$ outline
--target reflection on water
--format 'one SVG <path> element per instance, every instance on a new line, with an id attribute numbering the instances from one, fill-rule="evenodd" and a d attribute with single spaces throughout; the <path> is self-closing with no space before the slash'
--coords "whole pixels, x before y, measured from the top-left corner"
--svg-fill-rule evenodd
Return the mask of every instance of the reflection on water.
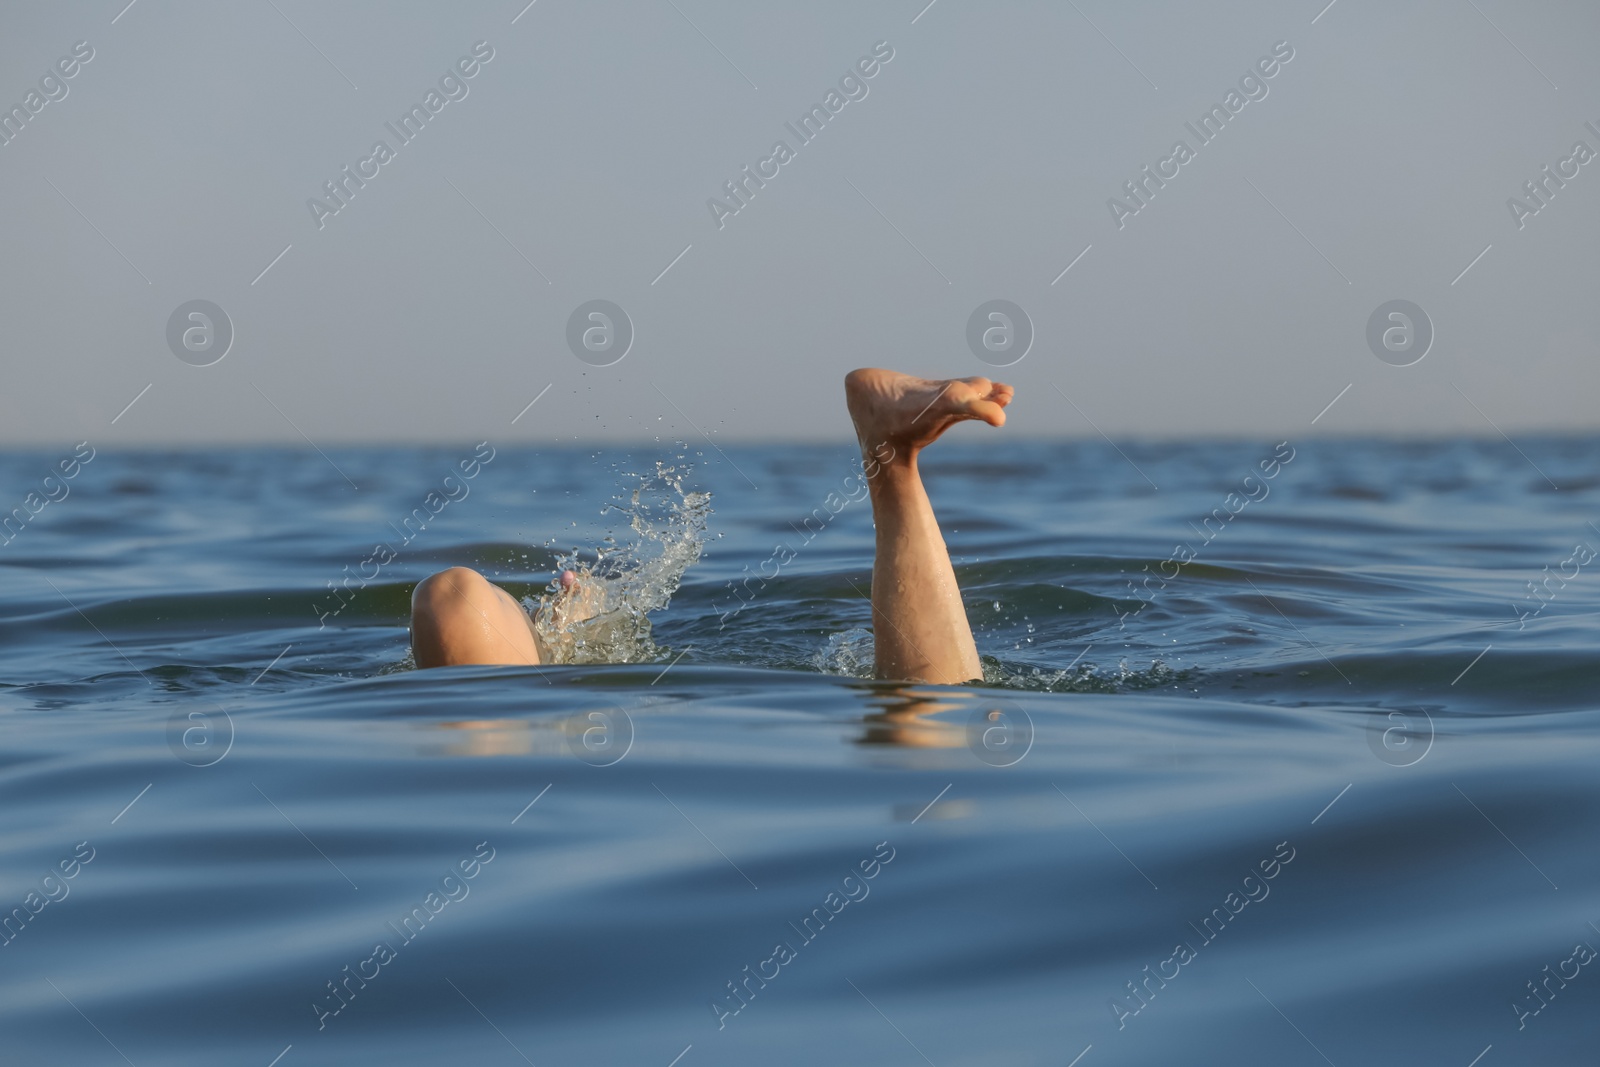
<path id="1" fill-rule="evenodd" d="M 561 745 L 556 736 L 547 731 L 536 730 L 534 724 L 524 720 L 508 719 L 445 721 L 421 729 L 451 731 L 444 742 L 419 747 L 419 754 L 478 757 L 522 755 L 559 756 Z"/>
<path id="2" fill-rule="evenodd" d="M 885 744 L 916 748 L 956 748 L 967 744 L 966 730 L 962 724 L 935 716 L 954 712 L 970 706 L 970 697 L 956 696 L 960 691 L 942 687 L 884 685 L 873 688 L 870 703 L 879 709 L 864 715 L 865 725 L 858 740 L 862 744 Z"/>
<path id="3" fill-rule="evenodd" d="M 572 756 L 592 766 L 608 766 L 621 761 L 632 747 L 635 729 L 633 716 L 616 703 L 600 703 L 592 699 L 579 699 L 580 708 L 563 714 L 521 719 L 504 718 L 442 721 L 418 727 L 428 739 L 418 748 L 419 754 L 474 757 L 479 756 L 529 755 L 543 757 Z M 427 737 L 435 731 L 450 731 L 442 744 Z"/>

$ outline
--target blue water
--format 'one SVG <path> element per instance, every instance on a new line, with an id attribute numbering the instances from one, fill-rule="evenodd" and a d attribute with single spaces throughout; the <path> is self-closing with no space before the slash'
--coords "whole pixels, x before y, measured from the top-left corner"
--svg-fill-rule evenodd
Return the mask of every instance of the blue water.
<path id="1" fill-rule="evenodd" d="M 1594 1062 L 1600 973 L 1577 945 L 1600 946 L 1598 574 L 1600 495 L 1595 440 L 1298 443 L 1270 480 L 1258 471 L 1275 442 L 1113 448 L 971 437 L 930 450 L 924 470 L 954 556 L 990 684 L 937 690 L 869 681 L 871 525 L 866 501 L 825 505 L 851 473 L 849 451 L 833 448 L 500 449 L 387 565 L 362 564 L 473 449 L 99 453 L 66 484 L 42 479 L 72 448 L 0 459 L 0 506 L 67 485 L 2 547 L 0 866 L 0 1056 L 18 1064 L 483 1064 L 1046 1065 L 1157 1064 L 1542 1064 Z M 621 605 L 621 637 L 588 652 L 641 661 L 414 671 L 406 651 L 408 591 L 427 572 L 462 562 L 534 598 L 572 550 Z M 358 570 L 373 576 L 334 614 L 327 584 Z M 795 558 L 740 589 L 785 544 Z"/>

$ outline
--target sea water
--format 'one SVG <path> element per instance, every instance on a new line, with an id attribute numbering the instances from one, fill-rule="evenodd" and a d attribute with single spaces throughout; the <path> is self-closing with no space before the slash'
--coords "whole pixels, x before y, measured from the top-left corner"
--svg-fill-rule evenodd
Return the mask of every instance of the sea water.
<path id="1" fill-rule="evenodd" d="M 1 547 L 0 1059 L 81 1064 L 914 1064 L 961 1065 L 1590 1063 L 1600 1009 L 1599 785 L 1600 493 L 1593 440 L 1155 444 L 1044 443 L 975 435 L 939 443 L 923 461 L 986 669 L 983 684 L 942 688 L 871 681 L 871 516 L 846 448 L 376 449 L 98 453 L 38 506 L 56 451 L 0 459 L 0 504 L 24 508 Z M 406 633 L 409 589 L 430 571 L 472 565 L 537 607 L 556 662 L 536 668 L 413 669 Z M 570 565 L 601 595 L 601 614 L 580 626 L 553 626 L 551 577 Z"/>

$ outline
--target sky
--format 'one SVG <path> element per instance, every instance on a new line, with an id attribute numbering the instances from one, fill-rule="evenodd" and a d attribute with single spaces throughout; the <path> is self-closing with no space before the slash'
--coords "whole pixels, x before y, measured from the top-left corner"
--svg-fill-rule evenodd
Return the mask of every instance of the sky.
<path id="1" fill-rule="evenodd" d="M 1017 386 L 1009 433 L 1098 438 L 1516 435 L 1600 429 L 1597 281 L 1600 191 L 1599 6 L 1572 0 L 1517 5 L 1510 0 L 1224 0 L 1208 3 L 659 0 L 329 4 L 308 0 L 81 0 L 0 8 L 0 194 L 6 206 L 1 276 L 0 444 L 42 448 L 85 439 L 114 446 L 459 441 L 535 442 L 849 440 L 840 379 L 852 367 L 879 365 L 937 377 L 987 374 Z"/>

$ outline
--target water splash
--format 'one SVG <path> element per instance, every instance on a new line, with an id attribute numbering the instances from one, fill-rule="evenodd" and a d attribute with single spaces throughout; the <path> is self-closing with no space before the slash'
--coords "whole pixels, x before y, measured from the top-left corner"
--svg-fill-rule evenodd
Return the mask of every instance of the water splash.
<path id="1" fill-rule="evenodd" d="M 1093 663 L 1077 664 L 1066 669 L 1051 669 L 1011 663 L 983 654 L 983 684 L 1001 688 L 1058 693 L 1073 692 L 1109 693 L 1158 688 L 1184 681 L 1191 677 L 1192 671 L 1176 670 L 1159 659 L 1153 659 L 1147 669 L 1131 667 L 1126 660 L 1119 660 L 1113 667 L 1105 668 Z M 812 659 L 813 666 L 823 673 L 871 679 L 874 675 L 874 647 L 872 631 L 857 627 L 830 635 Z"/>
<path id="2" fill-rule="evenodd" d="M 1094 693 L 1112 693 L 1160 688 L 1189 680 L 1194 672 L 1187 670 L 1175 670 L 1160 659 L 1152 659 L 1148 668 L 1132 667 L 1124 658 L 1108 669 L 1093 663 L 1084 663 L 1065 669 L 1052 669 L 1010 663 L 983 655 L 984 683 L 1003 688 L 1059 693 L 1075 692 Z"/>
<path id="3" fill-rule="evenodd" d="M 874 674 L 874 645 L 872 631 L 857 627 L 829 635 L 826 644 L 813 656 L 813 664 L 820 672 L 860 678 L 872 678 Z"/>
<path id="4" fill-rule="evenodd" d="M 661 658 L 662 652 L 652 639 L 649 613 L 666 608 L 686 571 L 700 559 L 710 512 L 710 493 L 686 491 L 681 484 L 688 470 L 658 462 L 648 474 L 623 473 L 623 479 L 638 479 L 633 489 L 623 491 L 601 511 L 604 517 L 627 520 L 621 541 L 611 532 L 603 539 L 601 548 L 590 553 L 574 548 L 559 555 L 557 570 L 571 570 L 579 577 L 576 588 L 564 592 L 554 580 L 539 598 L 525 597 L 523 604 L 535 613 L 535 628 L 545 663 L 563 664 L 646 662 Z"/>

